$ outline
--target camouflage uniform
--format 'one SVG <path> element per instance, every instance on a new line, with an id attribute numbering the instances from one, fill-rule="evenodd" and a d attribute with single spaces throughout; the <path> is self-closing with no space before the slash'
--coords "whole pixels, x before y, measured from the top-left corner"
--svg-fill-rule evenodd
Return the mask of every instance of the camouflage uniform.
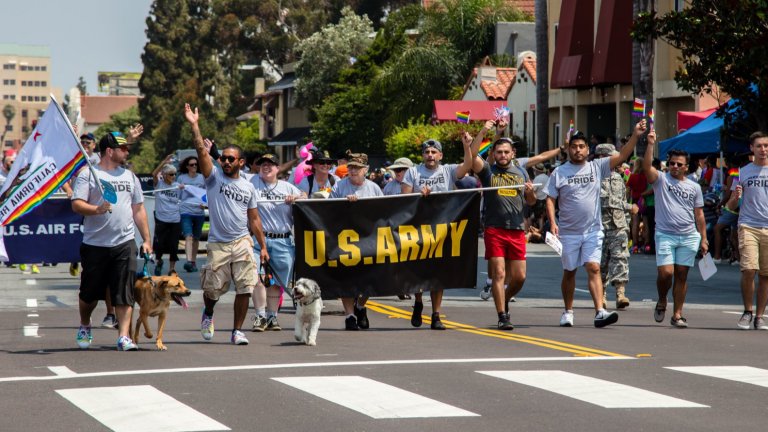
<path id="1" fill-rule="evenodd" d="M 633 206 L 627 202 L 626 191 L 626 186 L 621 175 L 613 171 L 610 177 L 602 180 L 601 185 L 601 215 L 604 232 L 604 238 L 602 247 L 601 274 L 604 290 L 604 303 L 607 303 L 607 290 L 609 283 L 616 288 L 616 297 L 617 309 L 622 309 L 629 305 L 629 300 L 625 295 L 625 287 L 628 281 L 629 268 L 628 263 L 629 254 L 628 247 L 628 236 L 629 228 L 626 215 Z"/>

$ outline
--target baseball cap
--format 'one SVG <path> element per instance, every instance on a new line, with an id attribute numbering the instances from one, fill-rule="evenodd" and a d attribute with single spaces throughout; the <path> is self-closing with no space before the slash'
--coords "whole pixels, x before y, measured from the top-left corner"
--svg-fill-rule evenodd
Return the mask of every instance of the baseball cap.
<path id="1" fill-rule="evenodd" d="M 87 139 L 93 141 L 95 141 L 95 138 L 93 134 L 91 133 L 84 133 L 86 134 L 82 134 L 80 137 L 81 140 Z"/>
<path id="2" fill-rule="evenodd" d="M 414 166 L 413 162 L 408 158 L 406 157 L 403 157 L 396 159 L 393 164 L 387 167 L 388 169 L 393 170 L 395 169 L 410 168 Z"/>
<path id="3" fill-rule="evenodd" d="M 546 170 L 546 169 L 543 163 L 539 163 L 535 165 L 534 165 L 533 169 L 536 171 L 541 172 L 545 172 Z"/>
<path id="4" fill-rule="evenodd" d="M 427 148 L 432 147 L 441 152 L 442 152 L 442 147 L 441 143 L 437 140 L 434 139 L 430 139 L 422 143 L 422 151 L 426 150 Z"/>
<path id="5" fill-rule="evenodd" d="M 279 160 L 276 155 L 269 153 L 262 155 L 256 162 L 257 165 L 261 165 L 264 162 L 268 162 L 272 163 L 276 165 L 280 165 Z"/>
<path id="6" fill-rule="evenodd" d="M 358 167 L 363 168 L 368 166 L 368 156 L 364 153 L 353 153 L 349 150 L 346 152 L 348 161 L 347 166 L 352 167 Z"/>
<path id="7" fill-rule="evenodd" d="M 109 132 L 103 136 L 99 142 L 99 147 L 101 152 L 103 152 L 108 148 L 118 148 L 122 145 L 128 145 L 126 140 L 122 133 L 118 132 Z"/>
<path id="8" fill-rule="evenodd" d="M 576 130 L 570 138 L 568 142 L 569 144 L 573 142 L 575 140 L 582 140 L 586 142 L 588 142 L 588 141 L 584 133 L 580 131 Z"/>

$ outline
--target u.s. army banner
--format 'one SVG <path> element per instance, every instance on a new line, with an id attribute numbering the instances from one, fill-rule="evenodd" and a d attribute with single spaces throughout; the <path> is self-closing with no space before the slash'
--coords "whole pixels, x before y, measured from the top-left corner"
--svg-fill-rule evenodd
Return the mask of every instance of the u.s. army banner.
<path id="1" fill-rule="evenodd" d="M 295 276 L 313 279 L 320 285 L 324 298 L 332 298 L 361 295 L 372 296 L 386 296 L 438 289 L 474 287 L 476 283 L 477 261 L 477 240 L 480 198 L 478 193 L 433 194 L 425 198 L 418 196 L 401 196 L 383 199 L 362 200 L 355 202 L 315 200 L 299 200 L 293 207 L 296 243 Z"/>

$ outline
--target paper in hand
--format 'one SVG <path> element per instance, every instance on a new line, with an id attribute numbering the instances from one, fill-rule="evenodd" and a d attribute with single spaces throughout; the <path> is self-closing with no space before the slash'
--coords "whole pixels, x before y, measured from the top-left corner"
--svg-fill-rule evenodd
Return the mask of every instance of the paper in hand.
<path id="1" fill-rule="evenodd" d="M 545 238 L 545 243 L 551 247 L 558 255 L 558 256 L 562 256 L 562 244 L 558 238 L 550 232 L 547 232 Z"/>
<path id="2" fill-rule="evenodd" d="M 705 281 L 712 277 L 717 271 L 717 269 L 710 254 L 706 253 L 699 261 L 698 266 L 703 280 Z"/>

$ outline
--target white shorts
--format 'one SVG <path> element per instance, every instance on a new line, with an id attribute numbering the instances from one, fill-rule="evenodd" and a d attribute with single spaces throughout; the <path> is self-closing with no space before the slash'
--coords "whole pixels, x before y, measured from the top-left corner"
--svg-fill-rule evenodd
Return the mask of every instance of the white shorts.
<path id="1" fill-rule="evenodd" d="M 602 252 L 602 246 L 604 235 L 603 231 L 594 231 L 594 232 L 578 235 L 561 235 L 560 240 L 562 244 L 562 254 L 561 259 L 564 270 L 573 271 L 589 262 L 600 264 Z"/>

